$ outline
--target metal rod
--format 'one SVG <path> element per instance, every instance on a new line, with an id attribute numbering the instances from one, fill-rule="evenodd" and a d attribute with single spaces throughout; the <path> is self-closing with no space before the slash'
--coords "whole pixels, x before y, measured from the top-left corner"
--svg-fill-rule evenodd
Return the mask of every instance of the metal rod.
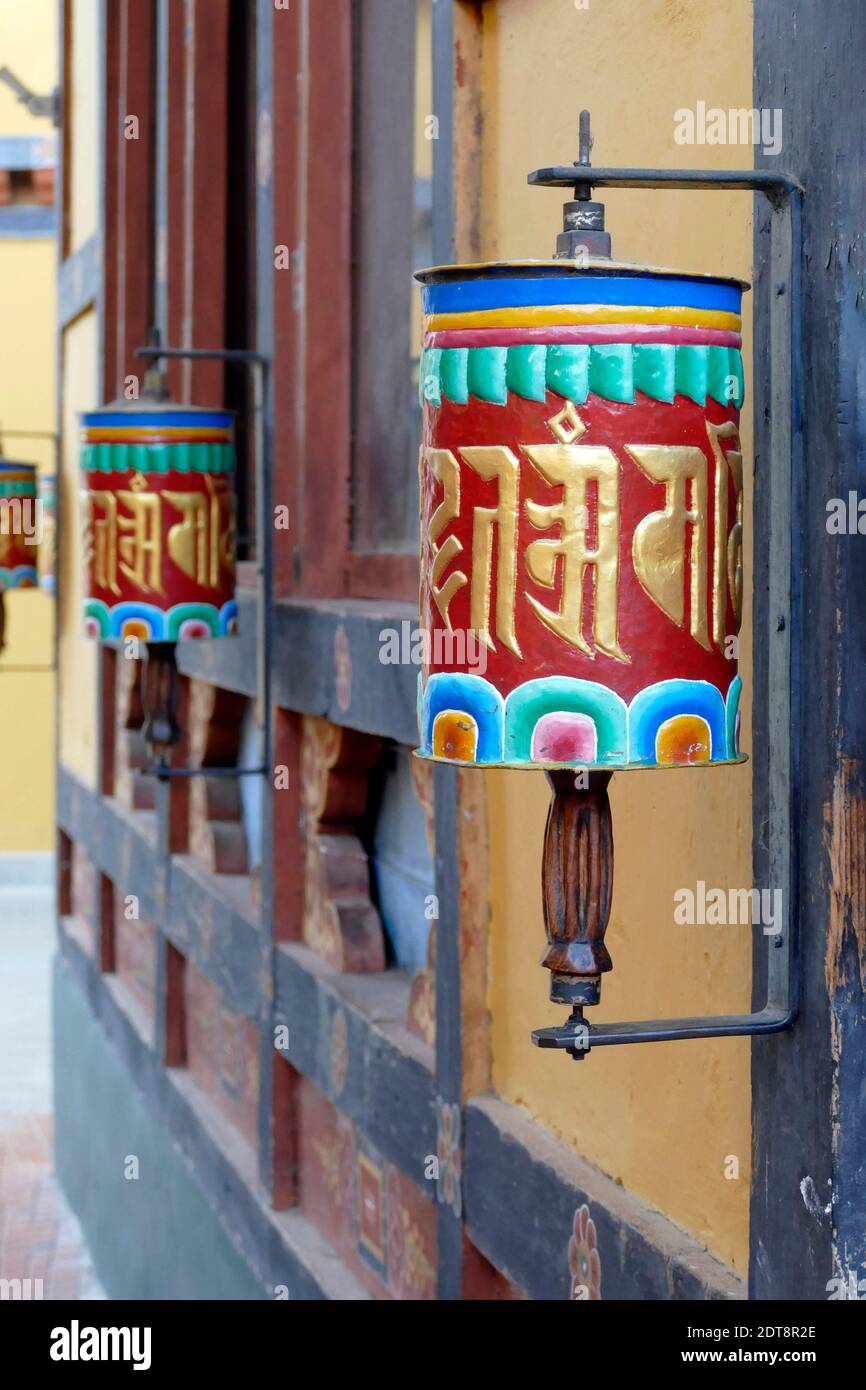
<path id="1" fill-rule="evenodd" d="M 60 437 L 56 432 L 49 431 L 11 430 L 0 426 L 0 436 L 12 438 L 37 438 L 55 441 Z"/>
<path id="2" fill-rule="evenodd" d="M 266 764 L 249 768 L 236 767 L 212 767 L 206 766 L 173 768 L 168 765 L 157 764 L 140 769 L 141 773 L 154 776 L 161 780 L 168 780 L 174 778 L 193 777 L 198 776 L 235 778 L 252 775 L 260 776 L 266 774 L 269 770 Z M 0 672 L 4 669 L 0 663 Z"/>
<path id="3" fill-rule="evenodd" d="M 654 169 L 591 167 L 582 179 L 579 165 L 573 164 L 569 166 L 554 166 L 537 169 L 527 176 L 527 182 L 532 186 L 571 187 L 582 182 L 598 187 L 662 189 L 666 188 L 702 190 L 706 189 L 760 191 L 772 201 L 780 203 L 786 198 L 803 191 L 802 185 L 790 175 L 766 170 Z"/>
<path id="4" fill-rule="evenodd" d="M 533 1030 L 532 1039 L 537 1046 L 585 1053 L 598 1046 L 736 1036 L 758 1036 L 780 1032 L 791 1026 L 797 1015 L 797 1008 L 785 1010 L 772 1005 L 755 1013 L 669 1019 L 591 1024 L 583 1020 L 582 1040 L 576 1049 L 574 1038 L 570 1038 L 564 1030 L 554 1028 Z"/>
<path id="5" fill-rule="evenodd" d="M 137 357 L 154 359 L 167 358 L 233 361 L 249 363 L 258 362 L 267 367 L 269 361 L 265 356 L 252 349 L 230 349 L 176 348 L 154 345 L 147 345 L 135 349 L 133 355 Z"/>

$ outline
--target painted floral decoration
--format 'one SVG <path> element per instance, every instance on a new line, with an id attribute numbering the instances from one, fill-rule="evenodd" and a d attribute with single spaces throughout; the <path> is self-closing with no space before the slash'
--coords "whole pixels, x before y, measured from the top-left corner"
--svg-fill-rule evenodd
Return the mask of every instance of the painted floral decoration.
<path id="1" fill-rule="evenodd" d="M 337 702 L 341 711 L 346 712 L 351 704 L 352 672 L 352 661 L 348 637 L 344 627 L 341 623 L 335 631 L 334 648 L 335 679 Z"/>
<path id="2" fill-rule="evenodd" d="M 439 1202 L 450 1206 L 459 1219 L 462 1209 L 462 1189 L 461 1118 L 459 1105 L 446 1102 L 439 1099 L 437 1103 L 437 1155 L 439 1167 L 437 1198 Z"/>
<path id="3" fill-rule="evenodd" d="M 572 1233 L 568 1248 L 568 1260 L 571 1277 L 571 1301 L 601 1300 L 601 1264 L 597 1244 L 597 1232 L 587 1204 L 582 1204 L 575 1212 Z"/>
<path id="4" fill-rule="evenodd" d="M 349 1058 L 347 1022 L 345 1012 L 337 1007 L 332 1020 L 330 1043 L 330 1066 L 332 1087 L 334 1096 L 339 1098 L 344 1088 L 347 1075 Z"/>

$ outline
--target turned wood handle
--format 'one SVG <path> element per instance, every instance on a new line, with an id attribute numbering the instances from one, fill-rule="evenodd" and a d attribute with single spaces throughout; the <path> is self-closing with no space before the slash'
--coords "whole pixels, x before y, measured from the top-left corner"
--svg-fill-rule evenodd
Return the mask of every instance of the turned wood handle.
<path id="1" fill-rule="evenodd" d="M 159 641 L 146 643 L 141 673 L 141 694 L 145 719 L 142 732 L 148 744 L 156 751 L 165 751 L 179 740 L 181 732 L 177 717 L 179 701 L 180 685 L 175 659 L 175 646 L 174 642 Z"/>
<path id="2" fill-rule="evenodd" d="M 611 907 L 613 872 L 613 844 L 611 815 L 607 789 L 612 772 L 582 773 L 588 785 L 579 787 L 580 770 L 555 771 L 547 774 L 554 793 L 549 810 L 544 839 L 542 878 L 545 927 L 549 946 L 541 963 L 551 971 L 551 998 L 564 1004 L 598 1003 L 600 975 L 613 967 L 604 939 Z"/>

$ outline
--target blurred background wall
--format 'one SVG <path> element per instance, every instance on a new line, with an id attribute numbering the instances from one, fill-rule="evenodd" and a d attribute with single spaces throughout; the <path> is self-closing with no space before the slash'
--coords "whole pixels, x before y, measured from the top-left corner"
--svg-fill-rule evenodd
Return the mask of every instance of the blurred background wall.
<path id="1" fill-rule="evenodd" d="M 36 463 L 43 474 L 56 473 L 54 443 L 48 438 L 16 438 L 17 431 L 49 434 L 55 430 L 55 320 L 56 316 L 54 171 L 57 157 L 56 133 L 49 117 L 34 117 L 6 86 L 0 86 L 0 417 L 0 437 L 6 459 Z M 0 657 L 0 726 L 7 732 L 0 784 L 0 853 L 51 849 L 54 832 L 53 598 L 39 589 L 18 589 L 6 595 L 6 646 Z M 0 0 L 0 66 L 8 67 L 32 91 L 42 95 L 52 92 L 57 80 L 57 28 L 55 0 Z"/>

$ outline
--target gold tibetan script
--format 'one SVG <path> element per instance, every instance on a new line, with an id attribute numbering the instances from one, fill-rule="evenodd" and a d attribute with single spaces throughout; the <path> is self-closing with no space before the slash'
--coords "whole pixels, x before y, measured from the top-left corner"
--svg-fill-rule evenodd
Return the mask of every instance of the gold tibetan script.
<path id="1" fill-rule="evenodd" d="M 665 509 L 648 514 L 635 529 L 632 548 L 635 572 L 646 593 L 677 626 L 683 627 L 685 607 L 686 528 L 691 526 L 691 545 L 688 555 L 690 582 L 690 631 L 694 639 L 706 650 L 711 648 L 707 614 L 707 460 L 703 450 L 695 446 L 634 445 L 625 447 L 645 476 L 655 483 L 665 483 Z"/>
<path id="2" fill-rule="evenodd" d="M 522 656 L 515 634 L 515 605 L 519 460 L 509 448 L 498 446 L 478 446 L 461 449 L 461 459 L 485 481 L 497 480 L 499 501 L 495 508 L 474 507 L 472 532 L 472 576 L 470 592 L 470 626 L 492 651 L 495 646 L 490 630 L 491 591 L 493 586 L 493 558 L 494 534 L 499 533 L 497 541 L 495 627 L 497 639 L 517 656 Z M 428 533 L 431 555 L 430 585 L 432 596 L 448 630 L 452 630 L 449 606 L 454 595 L 470 581 L 462 570 L 454 570 L 444 583 L 440 583 L 443 572 L 463 549 L 462 543 L 452 534 L 438 547 L 437 542 L 443 530 L 460 514 L 460 465 L 451 450 L 428 448 L 422 451 L 433 475 L 443 487 L 443 498 L 430 519 Z"/>
<path id="3" fill-rule="evenodd" d="M 708 614 L 709 523 L 708 510 L 708 457 L 699 446 L 626 445 L 626 452 L 649 481 L 665 486 L 665 507 L 644 517 L 635 529 L 632 546 L 633 569 L 646 594 L 678 627 L 685 627 L 686 583 L 688 579 L 690 634 L 706 650 L 724 646 L 727 591 L 739 626 L 742 607 L 743 462 L 736 425 L 730 421 L 717 425 L 705 421 L 714 467 L 712 586 L 712 634 Z M 586 429 L 571 406 L 548 422 L 559 443 L 521 446 L 535 470 L 549 487 L 560 490 L 560 500 L 549 505 L 526 499 L 525 516 L 537 531 L 559 532 L 527 543 L 525 551 L 526 571 L 535 583 L 553 590 L 561 574 L 560 605 L 552 610 L 526 591 L 528 604 L 546 627 L 592 659 L 596 650 L 620 662 L 630 661 L 618 642 L 620 538 L 620 461 L 609 447 L 576 444 Z M 517 572 L 520 461 L 506 446 L 473 446 L 459 450 L 425 447 L 420 456 L 442 489 L 441 500 L 428 521 L 431 595 L 448 630 L 452 630 L 449 607 L 457 591 L 470 585 L 470 625 L 493 651 L 495 639 L 521 658 L 515 627 Z M 471 578 L 460 568 L 445 574 L 464 546 L 453 533 L 438 544 L 445 529 L 460 516 L 462 463 L 484 480 L 497 482 L 497 506 L 473 508 L 471 539 Z M 594 575 L 591 643 L 585 630 L 584 596 L 587 569 Z M 734 482 L 737 517 L 729 532 L 729 477 Z M 495 584 L 495 606 L 491 633 L 491 601 Z M 722 441 L 733 444 L 725 453 Z"/>
<path id="4" fill-rule="evenodd" d="M 435 603 L 448 630 L 452 630 L 448 609 L 453 596 L 469 581 L 463 571 L 455 571 L 443 584 L 439 582 L 443 572 L 455 557 L 463 551 L 462 543 L 452 534 L 439 547 L 436 543 L 443 530 L 458 517 L 460 508 L 460 471 L 457 459 L 449 449 L 428 448 L 422 452 L 434 477 L 443 486 L 443 499 L 430 518 L 428 529 L 428 537 L 431 553 L 430 588 Z"/>
<path id="5" fill-rule="evenodd" d="M 714 640 L 720 647 L 725 641 L 725 587 L 726 579 L 730 592 L 737 632 L 741 625 L 743 574 L 742 554 L 743 546 L 743 459 L 737 427 L 731 420 L 717 426 L 706 420 L 706 428 L 715 463 L 715 524 L 713 608 Z M 736 503 L 736 519 L 728 534 L 728 482 L 729 470 L 734 484 Z M 721 440 L 731 440 L 734 446 L 725 454 Z"/>
<path id="6" fill-rule="evenodd" d="M 169 556 L 184 573 L 202 587 L 216 589 L 220 586 L 220 568 L 230 568 L 233 562 L 234 533 L 232 498 L 226 491 L 218 492 L 211 477 L 206 474 L 207 493 L 166 491 L 161 496 L 181 513 L 183 520 L 169 527 L 167 542 Z"/>
<path id="7" fill-rule="evenodd" d="M 169 527 L 166 542 L 169 557 L 186 575 L 204 588 L 218 589 L 221 569 L 232 567 L 234 548 L 234 508 L 231 493 L 218 490 L 211 477 L 206 477 L 207 493 L 170 491 L 161 494 L 145 491 L 147 484 L 142 474 L 135 474 L 127 491 L 94 490 L 87 493 L 84 533 L 84 555 L 92 565 L 95 584 L 116 594 L 121 592 L 117 576 L 122 576 L 142 592 L 163 595 L 162 571 L 163 557 L 163 503 L 177 511 L 182 519 Z"/>
<path id="8" fill-rule="evenodd" d="M 523 657 L 514 632 L 515 606 L 519 461 L 509 448 L 497 446 L 476 446 L 463 449 L 460 456 L 485 481 L 496 480 L 498 485 L 498 505 L 494 508 L 475 507 L 473 517 L 470 625 L 487 647 L 496 650 L 489 630 L 491 589 L 493 582 L 493 550 L 494 528 L 497 533 L 497 557 L 495 623 L 497 638 L 518 657 Z"/>
<path id="9" fill-rule="evenodd" d="M 619 463 L 609 447 L 563 444 L 523 446 L 532 464 L 549 485 L 562 487 L 562 501 L 549 506 L 527 501 L 525 510 L 532 525 L 540 530 L 560 525 L 559 539 L 539 539 L 526 546 L 526 566 L 535 582 L 553 588 L 558 560 L 563 561 L 560 609 L 551 610 L 527 593 L 528 601 L 545 625 L 592 659 L 595 654 L 583 634 L 584 575 L 587 568 L 593 569 L 595 584 L 592 635 L 598 650 L 619 661 L 630 661 L 618 642 L 619 526 Z M 597 487 L 597 540 L 591 549 L 587 537 L 589 514 L 587 491 L 590 482 Z"/>
<path id="10" fill-rule="evenodd" d="M 84 531 L 84 549 L 87 560 L 92 561 L 95 584 L 116 594 L 121 592 L 117 580 L 117 500 L 114 494 L 107 491 L 91 491 L 84 495 L 87 510 Z"/>

